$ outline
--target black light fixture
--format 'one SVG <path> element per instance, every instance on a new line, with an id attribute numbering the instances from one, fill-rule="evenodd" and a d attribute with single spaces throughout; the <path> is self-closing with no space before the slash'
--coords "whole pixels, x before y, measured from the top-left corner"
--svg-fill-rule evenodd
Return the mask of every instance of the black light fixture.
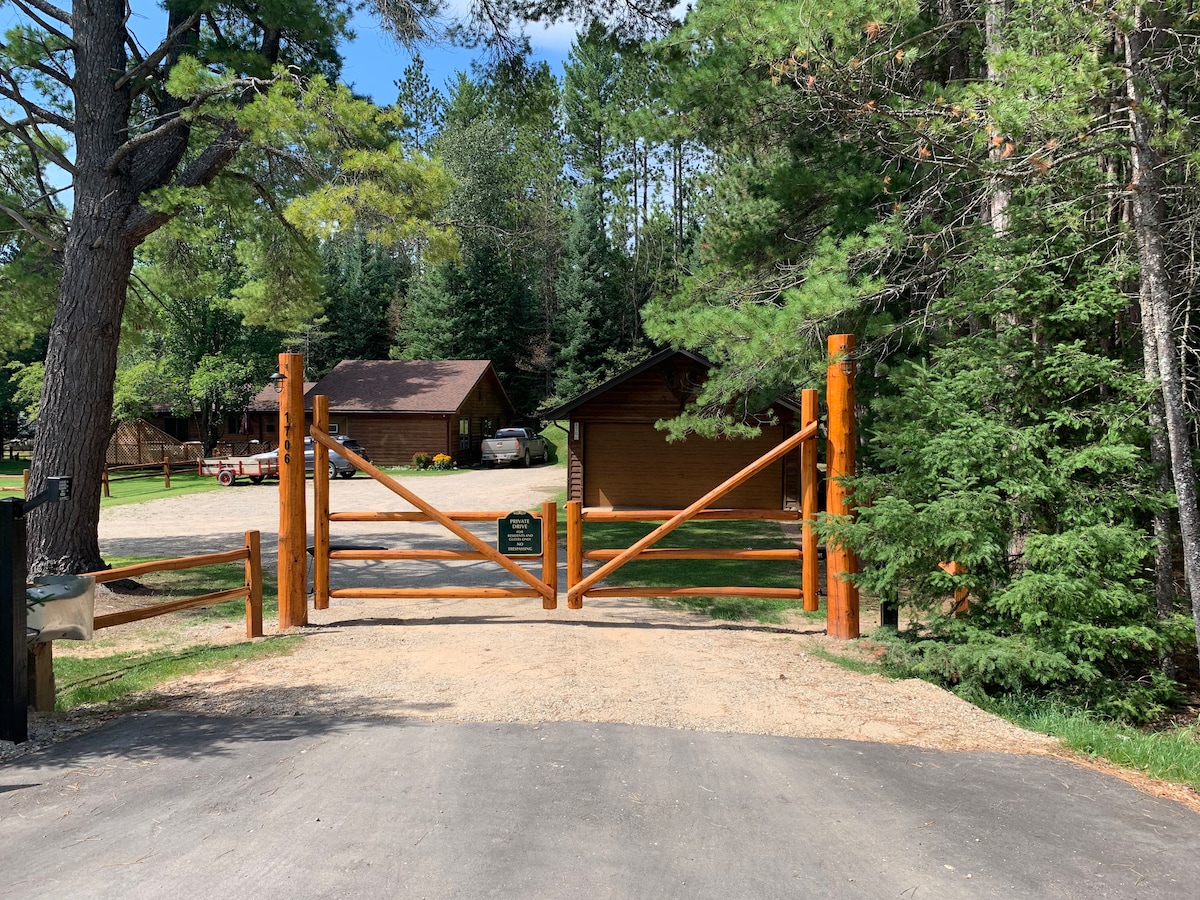
<path id="1" fill-rule="evenodd" d="M 283 382 L 286 380 L 287 376 L 281 373 L 277 372 L 268 377 L 274 389 L 275 393 L 281 394 L 283 389 Z"/>

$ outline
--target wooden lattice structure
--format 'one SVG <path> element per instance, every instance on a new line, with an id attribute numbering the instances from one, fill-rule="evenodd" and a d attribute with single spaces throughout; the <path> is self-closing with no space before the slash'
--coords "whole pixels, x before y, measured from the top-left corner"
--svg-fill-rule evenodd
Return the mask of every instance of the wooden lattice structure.
<path id="1" fill-rule="evenodd" d="M 116 431 L 110 439 L 106 454 L 106 464 L 110 466 L 161 464 L 165 458 L 174 463 L 192 462 L 203 456 L 200 444 L 181 442 L 163 431 L 142 420 L 121 422 Z"/>
<path id="2" fill-rule="evenodd" d="M 205 456 L 202 444 L 196 441 L 182 442 L 144 420 L 122 422 L 110 440 L 106 454 L 106 465 L 113 466 L 161 465 L 165 459 L 172 463 L 196 463 Z M 240 439 L 219 441 L 209 455 L 212 459 L 234 456 L 247 456 L 275 449 L 275 443 Z"/>

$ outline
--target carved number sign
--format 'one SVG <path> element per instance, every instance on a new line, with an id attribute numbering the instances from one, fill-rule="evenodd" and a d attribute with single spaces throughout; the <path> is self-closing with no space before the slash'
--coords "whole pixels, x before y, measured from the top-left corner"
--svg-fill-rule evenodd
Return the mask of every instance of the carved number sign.
<path id="1" fill-rule="evenodd" d="M 540 519 L 526 512 L 514 512 L 498 520 L 498 548 L 501 553 L 507 555 L 540 555 L 542 551 L 542 523 Z"/>

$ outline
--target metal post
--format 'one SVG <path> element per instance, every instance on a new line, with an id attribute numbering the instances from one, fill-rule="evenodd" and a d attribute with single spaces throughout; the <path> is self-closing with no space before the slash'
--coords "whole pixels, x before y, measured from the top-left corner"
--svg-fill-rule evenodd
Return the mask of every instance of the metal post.
<path id="1" fill-rule="evenodd" d="M 23 499 L 0 499 L 0 678 L 4 679 L 0 687 L 0 739 L 21 743 L 28 739 L 28 696 L 26 583 L 27 579 L 26 530 Z"/>

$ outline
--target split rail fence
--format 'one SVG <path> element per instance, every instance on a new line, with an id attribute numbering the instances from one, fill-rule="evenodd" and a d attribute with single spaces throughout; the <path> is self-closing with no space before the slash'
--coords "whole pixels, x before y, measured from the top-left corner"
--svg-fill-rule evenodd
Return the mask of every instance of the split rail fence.
<path id="1" fill-rule="evenodd" d="M 175 462 L 165 456 L 160 463 L 151 463 L 117 466 L 105 465 L 102 475 L 102 491 L 105 498 L 110 497 L 110 484 L 128 481 L 162 477 L 165 489 L 169 490 L 171 486 L 171 475 L 173 471 L 195 471 L 195 463 Z M 127 473 L 113 477 L 111 473 Z"/>
<path id="2" fill-rule="evenodd" d="M 243 586 L 185 598 L 176 599 L 93 617 L 93 629 L 97 630 L 149 619 L 193 608 L 206 607 L 233 600 L 245 599 L 246 637 L 263 637 L 263 595 L 260 532 L 246 531 L 242 548 L 229 551 L 186 557 L 156 560 L 88 573 L 99 584 L 160 572 L 188 570 L 243 561 L 245 578 Z M 53 668 L 53 642 L 30 644 L 29 657 L 29 704 L 38 711 L 50 711 L 54 709 L 55 691 Z"/>
<path id="3" fill-rule="evenodd" d="M 263 605 L 261 552 L 261 539 L 258 531 L 246 531 L 242 548 L 222 552 L 171 559 L 154 560 L 122 567 L 88 573 L 99 584 L 161 572 L 187 570 L 243 561 L 245 580 L 242 586 L 185 598 L 172 600 L 94 617 L 94 629 L 101 629 L 148 619 L 193 608 L 206 607 L 233 600 L 244 599 L 247 637 L 259 637 L 263 635 L 262 609 Z"/>

